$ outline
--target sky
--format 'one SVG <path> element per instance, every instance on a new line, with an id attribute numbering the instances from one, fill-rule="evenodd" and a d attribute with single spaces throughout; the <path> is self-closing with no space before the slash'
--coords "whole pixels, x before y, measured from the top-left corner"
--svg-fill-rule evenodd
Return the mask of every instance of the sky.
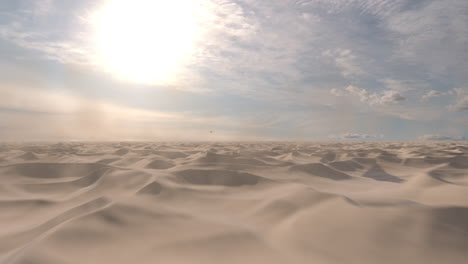
<path id="1" fill-rule="evenodd" d="M 239 0 L 184 0 L 162 1 L 140 0 L 5 0 L 0 2 L 0 141 L 73 140 L 254 140 L 342 141 L 461 140 L 468 138 L 468 1 L 464 0 Z"/>

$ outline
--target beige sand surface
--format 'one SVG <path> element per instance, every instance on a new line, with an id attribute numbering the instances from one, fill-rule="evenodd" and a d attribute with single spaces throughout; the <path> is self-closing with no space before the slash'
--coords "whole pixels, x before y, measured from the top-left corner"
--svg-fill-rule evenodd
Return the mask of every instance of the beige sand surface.
<path id="1" fill-rule="evenodd" d="M 180 143 L 74 143 L 5 143 L 0 145 L 0 263 L 47 264 L 139 263 L 198 264 L 225 263 L 355 264 L 432 263 L 468 263 L 468 144 L 464 143 Z"/>

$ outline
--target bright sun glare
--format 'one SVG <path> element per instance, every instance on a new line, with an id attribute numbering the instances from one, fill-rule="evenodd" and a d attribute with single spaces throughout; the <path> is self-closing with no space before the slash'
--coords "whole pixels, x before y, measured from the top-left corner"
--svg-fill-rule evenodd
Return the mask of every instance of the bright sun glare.
<path id="1" fill-rule="evenodd" d="M 195 47 L 196 40 L 199 36 L 199 27 L 197 19 L 199 6 L 199 1 L 175 0 L 108 0 L 92 15 L 92 22 L 94 33 L 94 43 L 97 52 L 96 63 L 120 79 L 145 84 L 167 84 L 172 82 L 183 64 L 189 59 Z"/>

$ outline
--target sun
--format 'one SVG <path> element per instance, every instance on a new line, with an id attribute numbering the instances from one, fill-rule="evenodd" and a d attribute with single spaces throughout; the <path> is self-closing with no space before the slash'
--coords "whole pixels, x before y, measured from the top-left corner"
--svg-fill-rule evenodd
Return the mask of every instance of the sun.
<path id="1" fill-rule="evenodd" d="M 199 37 L 200 28 L 198 18 L 200 6 L 200 1 L 188 0 L 108 0 L 91 15 L 93 35 L 92 39 L 95 50 L 95 64 L 119 79 L 144 84 L 169 84 L 175 80 L 183 65 L 188 63 L 194 51 L 196 42 Z"/>

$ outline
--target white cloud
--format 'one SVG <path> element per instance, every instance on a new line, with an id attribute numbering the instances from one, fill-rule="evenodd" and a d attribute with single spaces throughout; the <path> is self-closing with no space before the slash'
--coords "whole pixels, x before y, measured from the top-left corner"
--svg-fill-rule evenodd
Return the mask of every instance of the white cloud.
<path id="1" fill-rule="evenodd" d="M 406 92 L 410 91 L 417 90 L 425 89 L 428 85 L 426 82 L 417 80 L 400 80 L 388 78 L 382 80 L 380 80 L 388 89 L 397 91 L 402 92 Z"/>
<path id="2" fill-rule="evenodd" d="M 418 137 L 418 140 L 427 141 L 458 141 L 465 140 L 465 138 L 461 136 L 449 136 L 441 135 L 428 134 Z"/>
<path id="3" fill-rule="evenodd" d="M 449 106 L 449 109 L 453 111 L 464 111 L 468 110 L 468 91 L 464 89 L 460 88 L 456 88 L 449 91 L 448 94 L 453 95 L 457 98 L 455 98 L 455 103 Z"/>
<path id="4" fill-rule="evenodd" d="M 330 92 L 332 95 L 339 96 L 345 96 L 347 94 L 346 90 L 342 89 L 334 88 L 330 90 Z"/>
<path id="5" fill-rule="evenodd" d="M 447 94 L 457 96 L 462 96 L 466 94 L 468 94 L 468 91 L 464 90 L 466 89 L 459 88 L 455 88 L 450 90 L 447 92 Z"/>
<path id="6" fill-rule="evenodd" d="M 435 90 L 431 90 L 422 95 L 421 100 L 421 101 L 426 102 L 430 100 L 432 98 L 444 96 L 450 96 L 455 97 L 454 99 L 454 103 L 448 106 L 448 109 L 452 111 L 463 111 L 468 110 L 468 92 L 464 89 L 460 88 L 456 88 L 450 90 L 446 92 L 443 92 Z"/>
<path id="7" fill-rule="evenodd" d="M 451 110 L 460 111 L 464 111 L 468 110 L 468 95 L 466 95 L 462 97 L 458 99 L 457 99 L 455 104 L 449 107 Z"/>
<path id="8" fill-rule="evenodd" d="M 427 101 L 431 99 L 432 98 L 439 97 L 445 95 L 445 93 L 435 90 L 431 90 L 429 91 L 424 94 L 423 95 L 421 99 L 423 101 Z"/>
<path id="9" fill-rule="evenodd" d="M 351 78 L 365 74 L 363 70 L 357 63 L 357 59 L 356 55 L 354 55 L 352 51 L 348 49 L 336 49 L 334 50 L 327 50 L 322 53 L 325 57 L 329 57 L 333 59 L 335 64 L 341 71 L 342 76 L 346 78 Z"/>
<path id="10" fill-rule="evenodd" d="M 380 93 L 370 93 L 365 89 L 361 88 L 351 85 L 350 85 L 342 89 L 333 89 L 329 91 L 336 96 L 344 96 L 348 94 L 354 95 L 358 97 L 360 101 L 366 103 L 370 105 L 384 105 L 395 104 L 399 102 L 404 101 L 406 98 L 397 91 L 393 90 L 386 90 Z"/>
<path id="11" fill-rule="evenodd" d="M 386 90 L 388 91 L 384 91 L 383 94 L 377 101 L 378 104 L 391 104 L 406 100 L 406 98 L 402 96 L 399 92 L 392 90 Z"/>
<path id="12" fill-rule="evenodd" d="M 383 135 L 379 135 L 360 133 L 354 133 L 349 132 L 345 133 L 337 135 L 330 135 L 329 138 L 340 139 L 380 139 L 384 137 Z"/>

